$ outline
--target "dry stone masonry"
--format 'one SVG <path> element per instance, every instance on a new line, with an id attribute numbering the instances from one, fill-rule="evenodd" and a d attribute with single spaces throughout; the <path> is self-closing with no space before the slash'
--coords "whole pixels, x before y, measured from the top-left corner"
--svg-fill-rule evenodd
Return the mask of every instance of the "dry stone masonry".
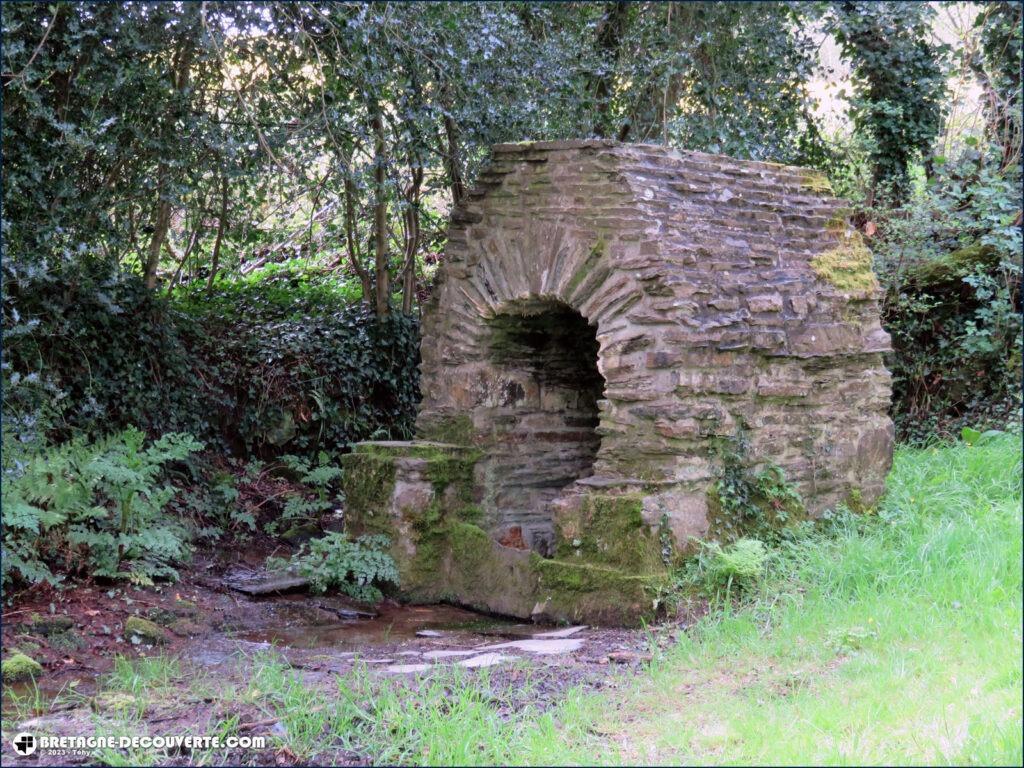
<path id="1" fill-rule="evenodd" d="M 814 516 L 843 502 L 854 508 L 875 502 L 891 462 L 890 377 L 881 360 L 890 340 L 879 324 L 878 291 L 868 251 L 823 177 L 805 169 L 602 140 L 498 145 L 477 187 L 453 214 L 444 266 L 423 322 L 420 440 L 406 443 L 363 443 L 345 461 L 350 530 L 390 534 L 408 599 L 451 601 L 504 614 L 600 623 L 632 623 L 652 613 L 669 568 L 693 550 L 695 539 L 728 538 L 744 531 L 718 490 L 728 463 L 743 478 L 777 467 L 803 500 L 796 511 Z"/>

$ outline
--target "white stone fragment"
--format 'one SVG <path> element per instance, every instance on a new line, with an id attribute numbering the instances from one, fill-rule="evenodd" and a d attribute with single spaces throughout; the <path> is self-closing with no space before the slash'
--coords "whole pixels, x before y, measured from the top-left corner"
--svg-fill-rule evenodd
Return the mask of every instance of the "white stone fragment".
<path id="1" fill-rule="evenodd" d="M 556 630 L 537 633 L 532 636 L 534 638 L 543 638 L 556 639 L 569 637 L 588 628 L 584 625 L 579 625 Z"/>
<path id="2" fill-rule="evenodd" d="M 516 649 L 532 653 L 545 655 L 570 653 L 579 649 L 583 643 L 583 639 L 527 639 L 486 646 L 481 650 Z"/>
<path id="3" fill-rule="evenodd" d="M 493 666 L 506 661 L 514 660 L 514 657 L 498 653 L 486 653 L 458 662 L 458 665 L 467 668 L 480 668 Z"/>

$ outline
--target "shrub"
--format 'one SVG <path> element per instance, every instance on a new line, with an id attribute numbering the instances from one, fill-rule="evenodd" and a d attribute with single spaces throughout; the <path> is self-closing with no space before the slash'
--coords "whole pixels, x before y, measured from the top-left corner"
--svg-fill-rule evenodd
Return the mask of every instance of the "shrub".
<path id="1" fill-rule="evenodd" d="M 183 294 L 176 304 L 188 318 L 181 326 L 201 366 L 203 392 L 217 421 L 216 430 L 228 449 L 269 458 L 286 453 L 314 456 L 320 450 L 339 451 L 356 441 L 373 438 L 405 438 L 412 435 L 418 398 L 418 320 L 397 313 L 379 320 L 364 305 L 345 305 L 334 290 L 305 276 L 295 277 L 283 272 L 268 282 L 221 283 L 212 295 Z"/>
<path id="2" fill-rule="evenodd" d="M 355 441 L 376 437 L 410 437 L 418 398 L 418 320 L 398 314 L 380 320 L 361 305 L 352 305 L 347 284 L 331 275 L 292 269 L 271 270 L 261 278 L 217 283 L 211 295 L 197 288 L 182 291 L 170 302 L 102 258 L 78 254 L 52 266 L 5 261 L 3 291 L 5 448 L 19 444 L 60 442 L 80 434 L 95 438 L 114 430 L 136 425 L 148 433 L 188 432 L 228 453 L 274 457 L 286 452 L 311 456 L 321 449 L 342 450 Z"/>
<path id="3" fill-rule="evenodd" d="M 2 498 L 4 523 L 2 577 L 5 587 L 11 582 L 56 584 L 66 574 L 85 573 L 92 576 L 128 579 L 135 583 L 151 583 L 154 578 L 177 578 L 174 566 L 188 557 L 187 533 L 181 524 L 163 511 L 176 491 L 160 482 L 163 466 L 201 449 L 202 445 L 186 434 L 168 434 L 146 446 L 144 432 L 133 428 L 91 443 L 81 438 L 18 460 L 6 458 Z"/>
<path id="4" fill-rule="evenodd" d="M 86 255 L 50 265 L 27 265 L 7 258 L 3 265 L 4 401 L 5 448 L 15 442 L 42 445 L 47 441 L 59 442 L 79 434 L 95 437 L 134 425 L 151 434 L 178 432 L 203 433 L 205 409 L 195 384 L 193 361 L 179 337 L 174 312 L 160 296 L 146 289 L 138 277 L 121 272 L 105 260 Z"/>
<path id="5" fill-rule="evenodd" d="M 1020 288 L 1021 271 L 1020 178 L 1018 166 L 1000 168 L 998 150 L 983 152 L 971 149 L 950 163 L 938 158 L 936 173 L 922 191 L 900 209 L 875 209 L 864 214 L 878 224 L 879 236 L 873 244 L 877 270 L 884 288 L 883 323 L 892 336 L 894 351 L 887 361 L 893 375 L 894 398 L 893 409 L 899 438 L 926 442 L 933 434 L 954 435 L 963 425 L 1003 426 L 1020 418 L 1021 341 Z"/>

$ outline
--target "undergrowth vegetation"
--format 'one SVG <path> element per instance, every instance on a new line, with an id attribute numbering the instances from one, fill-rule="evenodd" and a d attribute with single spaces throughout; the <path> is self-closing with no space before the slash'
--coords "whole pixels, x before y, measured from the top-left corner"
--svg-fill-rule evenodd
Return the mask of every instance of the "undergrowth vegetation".
<path id="1" fill-rule="evenodd" d="M 308 578 L 313 591 L 322 593 L 334 589 L 363 602 L 374 603 L 382 599 L 381 585 L 399 585 L 399 575 L 396 564 L 388 552 L 391 543 L 388 537 L 380 535 L 363 536 L 352 542 L 344 533 L 330 532 L 301 546 L 289 564 L 299 574 Z"/>
<path id="2" fill-rule="evenodd" d="M 665 764 L 714 763 L 791 764 L 797 759 L 814 764 L 1019 764 L 1022 756 L 1022 569 L 1022 452 L 1019 434 L 1001 434 L 975 443 L 899 449 L 884 499 L 873 515 L 835 515 L 798 539 L 772 547 L 759 579 L 717 604 L 673 643 L 651 631 L 651 662 L 644 675 L 617 681 L 601 694 L 572 690 L 550 710 L 530 703 L 531 671 L 516 669 L 515 682 L 503 686 L 487 672 L 439 666 L 413 681 L 371 675 L 365 667 L 316 683 L 273 652 L 242 660 L 246 684 L 215 688 L 204 682 L 195 694 L 221 702 L 221 720 L 210 725 L 217 734 L 241 733 L 240 707 L 253 707 L 273 726 L 271 744 L 305 762 L 367 762 L 438 765 L 541 764 Z M 108 686 L 136 697 L 119 722 L 129 731 L 147 727 L 138 710 L 169 706 L 164 691 L 178 664 L 150 661 L 118 664 Z M 747 569 L 735 559 L 743 551 L 759 562 L 762 547 L 735 544 L 732 577 Z M 138 753 L 126 759 L 154 762 L 154 755 Z M 97 734 L 114 728 L 109 719 L 97 724 Z M 108 754 L 111 761 L 125 761 L 125 754 Z"/>
<path id="3" fill-rule="evenodd" d="M 342 279 L 296 266 L 274 267 L 241 281 L 215 281 L 210 292 L 186 288 L 168 298 L 145 288 L 139 278 L 90 259 L 70 259 L 51 266 L 4 261 L 3 456 L 4 500 L 3 585 L 56 584 L 66 577 L 129 578 L 138 584 L 175 576 L 194 540 L 210 542 L 228 536 L 243 542 L 256 534 L 306 537 L 319 533 L 321 520 L 339 508 L 337 456 L 359 439 L 410 437 L 418 394 L 418 320 L 400 313 L 379 318 L 351 298 Z M 255 500 L 262 488 L 271 496 Z"/>
<path id="4" fill-rule="evenodd" d="M 1008 423 L 1020 423 L 1021 413 L 1021 180 L 1019 165 L 1001 167 L 998 148 L 969 148 L 953 159 L 939 158 L 932 178 L 900 207 L 877 205 L 858 214 L 880 232 L 872 243 L 876 266 L 884 289 L 883 324 L 892 336 L 894 351 L 887 359 L 894 381 L 893 412 L 900 439 L 926 443 L 933 435 L 956 435 L 963 425 L 1005 428 Z"/>
<path id="5" fill-rule="evenodd" d="M 2 573 L 4 587 L 11 581 L 56 583 L 67 575 L 85 574 L 110 579 L 126 579 L 135 584 L 152 584 L 154 578 L 174 578 L 177 574 L 175 567 L 186 559 L 189 550 L 187 533 L 179 520 L 163 513 L 176 489 L 162 482 L 164 466 L 170 462 L 183 460 L 203 447 L 189 435 L 170 433 L 146 446 L 145 434 L 135 428 L 92 442 L 79 438 L 29 458 L 5 473 L 2 494 L 4 520 Z"/>
<path id="6" fill-rule="evenodd" d="M 4 264 L 4 452 L 84 434 L 94 437 L 132 426 L 156 435 L 171 431 L 188 432 L 211 446 L 240 456 L 337 451 L 362 438 L 410 436 L 418 394 L 418 321 L 397 313 L 381 319 L 346 298 L 343 279 L 299 269 L 278 269 L 234 283 L 220 280 L 211 294 L 193 289 L 168 299 L 145 288 L 139 279 L 96 260 L 67 260 L 55 266 L 26 266 L 6 260 Z"/>

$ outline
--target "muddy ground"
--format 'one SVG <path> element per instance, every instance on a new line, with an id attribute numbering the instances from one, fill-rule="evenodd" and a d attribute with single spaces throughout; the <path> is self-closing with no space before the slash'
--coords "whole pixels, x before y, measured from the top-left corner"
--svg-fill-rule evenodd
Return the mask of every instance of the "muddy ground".
<path id="1" fill-rule="evenodd" d="M 275 747 L 259 753 L 224 755 L 219 760 L 264 764 L 299 764 L 305 760 L 290 750 L 277 721 L 259 702 L 221 694 L 248 686 L 259 660 L 274 657 L 296 671 L 307 686 L 336 690 L 338 676 L 358 674 L 381 685 L 414 686 L 455 666 L 490 689 L 499 715 L 508 717 L 528 706 L 541 711 L 559 703 L 569 689 L 597 690 L 618 684 L 644 666 L 658 646 L 672 642 L 702 608 L 692 605 L 686 615 L 645 630 L 543 626 L 487 616 L 452 606 L 405 606 L 390 601 L 370 608 L 336 596 L 317 596 L 301 591 L 263 596 L 247 596 L 226 585 L 240 569 L 261 569 L 268 552 L 205 552 L 177 584 L 144 588 L 91 585 L 61 591 L 45 590 L 23 596 L 3 613 L 2 639 L 5 658 L 17 648 L 44 664 L 38 681 L 4 686 L 2 759 L 5 765 L 85 764 L 95 762 L 96 755 L 17 756 L 10 743 L 17 732 L 79 736 L 130 732 L 209 734 L 227 718 L 248 735 L 267 735 Z M 116 656 L 134 659 L 158 656 L 175 658 L 174 676 L 162 687 L 162 696 L 137 700 L 124 693 L 126 682 L 111 683 Z M 343 750 L 318 755 L 317 762 L 362 764 L 376 761 L 374 755 Z M 125 623 L 133 616 L 144 617 L 159 626 L 159 634 L 149 639 L 126 635 Z M 194 755 L 164 755 L 159 764 L 190 764 Z"/>

